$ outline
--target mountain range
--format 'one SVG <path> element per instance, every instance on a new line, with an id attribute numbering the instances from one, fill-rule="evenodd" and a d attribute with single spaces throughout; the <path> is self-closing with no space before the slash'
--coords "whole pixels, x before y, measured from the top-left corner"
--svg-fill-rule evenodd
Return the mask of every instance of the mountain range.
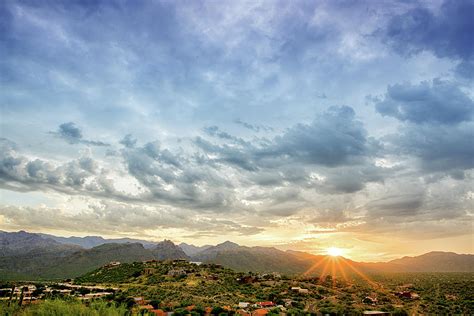
<path id="1" fill-rule="evenodd" d="M 76 277 L 113 261 L 128 262 L 151 260 L 178 259 L 190 260 L 183 250 L 168 240 L 147 245 L 146 249 L 142 243 L 137 242 L 115 243 L 105 242 L 91 248 L 82 247 L 75 243 L 66 243 L 68 239 L 56 238 L 50 238 L 49 236 L 21 231 L 17 232 L 0 232 L 0 280 L 5 279 L 55 279 Z M 87 244 L 88 243 L 91 239 L 87 238 Z"/>
<path id="2" fill-rule="evenodd" d="M 284 251 L 271 247 L 245 247 L 229 241 L 213 246 L 209 245 L 199 247 L 183 243 L 176 245 L 168 240 L 153 242 L 131 239 L 106 239 L 96 236 L 64 238 L 51 235 L 30 233 L 24 231 L 14 232 L 0 232 L 0 279 L 59 279 L 76 277 L 113 261 L 128 262 L 151 260 L 182 259 L 186 260 L 220 264 L 238 271 L 269 272 L 276 272 L 288 274 L 320 274 L 324 273 L 344 275 L 358 273 L 391 272 L 474 272 L 474 254 L 458 254 L 450 252 L 432 252 L 413 257 L 405 257 L 387 262 L 371 263 L 357 262 L 341 257 L 337 258 L 290 250 Z"/>
<path id="3" fill-rule="evenodd" d="M 101 236 L 97 236 L 75 237 L 76 236 L 68 237 L 62 237 L 46 234 L 38 233 L 37 235 L 48 239 L 52 239 L 60 243 L 65 244 L 70 244 L 79 246 L 83 248 L 88 249 L 105 244 L 110 243 L 116 243 L 120 244 L 129 243 L 138 243 L 142 244 L 146 248 L 151 248 L 157 244 L 156 242 L 152 242 L 144 240 L 127 238 L 111 239 L 105 239 Z"/>

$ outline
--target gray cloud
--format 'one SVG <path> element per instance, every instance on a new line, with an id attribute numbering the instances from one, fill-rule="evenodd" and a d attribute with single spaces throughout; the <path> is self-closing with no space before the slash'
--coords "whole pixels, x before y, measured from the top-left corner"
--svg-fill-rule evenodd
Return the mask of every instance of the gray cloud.
<path id="1" fill-rule="evenodd" d="M 274 129 L 272 127 L 264 125 L 261 125 L 251 124 L 240 119 L 237 119 L 233 122 L 235 123 L 246 128 L 255 132 L 260 132 L 261 130 L 266 131 L 274 131 Z"/>
<path id="2" fill-rule="evenodd" d="M 144 200 L 165 202 L 173 205 L 204 210 L 230 210 L 235 202 L 232 185 L 226 178 L 219 175 L 215 169 L 206 167 L 186 157 L 181 156 L 171 153 L 167 148 L 162 148 L 159 142 L 150 142 L 139 148 L 123 151 L 124 158 L 129 174 L 136 178 L 150 193 L 146 196 L 141 196 Z"/>
<path id="3" fill-rule="evenodd" d="M 16 152 L 17 147 L 15 143 L 9 140 L 4 138 L 0 138 L 0 175 L 2 178 L 7 180 L 16 178 L 17 169 L 23 162 L 23 158 L 17 155 Z"/>
<path id="4" fill-rule="evenodd" d="M 420 208 L 423 206 L 423 201 L 424 197 L 423 194 L 414 193 L 416 194 L 397 195 L 387 196 L 377 200 L 370 201 L 365 207 L 369 212 L 368 216 L 372 218 L 394 217 L 403 216 L 401 217 L 415 216 Z"/>
<path id="5" fill-rule="evenodd" d="M 402 84 L 390 86 L 384 98 L 375 102 L 376 110 L 383 115 L 391 116 L 404 123 L 400 131 L 385 138 L 393 155 L 398 155 L 402 154 L 406 157 L 414 157 L 419 164 L 421 173 L 443 172 L 451 174 L 453 178 L 463 179 L 464 171 L 474 167 L 474 145 L 473 141 L 474 129 L 473 115 L 474 111 L 474 102 L 468 94 L 464 93 L 456 83 L 435 79 L 431 83 L 423 82 L 418 85 Z"/>
<path id="6" fill-rule="evenodd" d="M 132 136 L 131 134 L 128 134 L 124 136 L 124 137 L 119 143 L 123 145 L 128 148 L 132 148 L 135 147 L 136 143 L 137 143 L 137 139 Z"/>
<path id="7" fill-rule="evenodd" d="M 195 140 L 196 145 L 207 152 L 220 155 L 215 161 L 221 161 L 229 163 L 250 171 L 266 167 L 275 167 L 284 165 L 288 163 L 298 163 L 331 167 L 346 165 L 363 164 L 369 158 L 375 155 L 379 145 L 375 140 L 368 137 L 362 123 L 355 119 L 355 113 L 352 108 L 345 106 L 333 107 L 317 118 L 310 124 L 299 124 L 290 128 L 281 135 L 277 136 L 271 141 L 260 146 L 256 146 L 247 142 L 242 142 L 229 135 L 225 135 L 227 140 L 233 140 L 235 144 L 241 146 L 219 145 L 213 144 L 201 138 Z M 216 133 L 218 129 L 214 128 L 212 132 Z"/>
<path id="8" fill-rule="evenodd" d="M 395 169 L 393 168 L 383 168 L 375 166 L 371 164 L 360 166 L 350 166 L 340 167 L 333 170 L 328 170 L 325 174 L 327 178 L 316 185 L 320 191 L 327 193 L 354 193 L 364 189 L 367 183 L 383 183 L 384 179 L 394 173 Z"/>
<path id="9" fill-rule="evenodd" d="M 383 40 L 396 50 L 404 54 L 411 54 L 426 50 L 431 51 L 436 55 L 440 57 L 447 57 L 456 59 L 469 60 L 473 58 L 474 54 L 474 44 L 471 37 L 474 32 L 474 21 L 471 14 L 474 10 L 474 3 L 469 0 L 445 0 L 437 14 L 419 5 L 414 8 L 402 14 L 393 16 L 388 22 L 386 28 L 377 32 L 382 36 Z"/>
<path id="10" fill-rule="evenodd" d="M 417 85 L 405 84 L 398 84 L 388 87 L 387 92 L 383 99 L 376 102 L 376 109 L 381 115 L 394 117 L 402 121 L 412 122 L 417 124 L 426 123 L 456 124 L 460 122 L 467 121 L 471 119 L 474 112 L 474 101 L 460 89 L 459 85 L 453 83 L 436 79 L 431 83 L 427 82 L 423 82 Z"/>
<path id="11" fill-rule="evenodd" d="M 360 164 L 365 162 L 368 157 L 375 155 L 377 148 L 377 144 L 374 140 L 369 138 L 362 122 L 355 119 L 355 112 L 351 107 L 345 106 L 331 107 L 326 113 L 315 119 L 310 125 L 299 124 L 289 129 L 282 135 L 275 138 L 273 144 L 260 150 L 256 155 L 262 159 L 267 158 L 279 157 L 285 160 L 288 159 L 303 163 L 321 165 L 331 167 L 346 165 Z"/>
<path id="12" fill-rule="evenodd" d="M 2 150 L 0 153 L 0 185 L 5 188 L 21 191 L 50 190 L 55 190 L 72 194 L 78 193 L 91 194 L 117 193 L 113 188 L 110 182 L 105 179 L 106 175 L 103 169 L 99 168 L 98 163 L 90 157 L 82 157 L 58 165 L 41 159 L 30 159 L 24 156 L 19 153 L 16 145 L 11 141 L 4 139 L 0 139 L 0 147 Z"/>
<path id="13" fill-rule="evenodd" d="M 374 166 L 374 158 L 379 155 L 382 148 L 380 143 L 374 139 L 369 137 L 362 123 L 355 118 L 355 113 L 352 108 L 346 106 L 332 107 L 309 124 L 298 124 L 288 129 L 280 135 L 264 142 L 249 142 L 220 131 L 215 125 L 204 130 L 211 136 L 226 140 L 224 144 L 215 143 L 197 136 L 193 143 L 205 153 L 201 158 L 202 163 L 218 168 L 218 165 L 231 166 L 240 169 L 244 178 L 252 183 L 264 186 L 281 186 L 285 183 L 291 183 L 307 188 L 314 188 L 320 191 L 332 193 L 352 193 L 362 190 L 367 182 L 382 182 L 388 171 Z M 311 179 L 310 174 L 316 170 L 324 179 Z"/>
<path id="14" fill-rule="evenodd" d="M 196 137 L 194 140 L 194 144 L 201 149 L 207 154 L 217 155 L 217 158 L 202 157 L 202 163 L 211 164 L 221 163 L 230 165 L 249 171 L 254 171 L 258 169 L 258 167 L 255 163 L 253 153 L 256 149 L 252 144 L 238 141 L 239 142 L 232 141 L 232 146 L 229 144 L 225 144 L 221 145 L 212 143 L 200 137 Z M 234 140 L 232 138 L 228 140 Z"/>
<path id="15" fill-rule="evenodd" d="M 410 124 L 406 126 L 401 134 L 392 136 L 390 141 L 394 144 L 397 151 L 418 158 L 421 164 L 423 170 L 431 172 L 437 171 L 452 172 L 474 168 L 474 142 L 473 138 L 474 132 L 474 122 L 466 122 L 458 125 L 449 127 L 432 125 L 424 125 L 420 126 Z"/>
<path id="16" fill-rule="evenodd" d="M 236 137 L 226 132 L 220 130 L 218 126 L 207 126 L 209 127 L 204 127 L 203 130 L 207 135 L 220 139 L 227 142 L 231 142 L 242 146 L 248 146 L 251 144 L 240 137 Z"/>
<path id="17" fill-rule="evenodd" d="M 83 139 L 82 131 L 76 124 L 72 122 L 67 122 L 69 123 L 64 123 L 59 126 L 57 131 L 51 133 L 58 136 L 66 141 L 70 144 L 83 144 L 95 146 L 109 146 L 111 145 L 103 142 L 91 140 Z"/>

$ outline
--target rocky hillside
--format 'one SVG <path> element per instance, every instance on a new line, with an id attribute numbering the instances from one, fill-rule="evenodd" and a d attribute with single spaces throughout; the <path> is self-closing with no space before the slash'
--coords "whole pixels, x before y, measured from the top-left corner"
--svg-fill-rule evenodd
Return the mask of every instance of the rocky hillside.
<path id="1" fill-rule="evenodd" d="M 164 240 L 164 241 L 158 243 L 157 245 L 150 249 L 151 252 L 155 258 L 155 259 L 159 260 L 172 259 L 185 259 L 189 260 L 189 258 L 186 254 L 179 246 L 175 245 L 172 241 L 168 240 Z"/>

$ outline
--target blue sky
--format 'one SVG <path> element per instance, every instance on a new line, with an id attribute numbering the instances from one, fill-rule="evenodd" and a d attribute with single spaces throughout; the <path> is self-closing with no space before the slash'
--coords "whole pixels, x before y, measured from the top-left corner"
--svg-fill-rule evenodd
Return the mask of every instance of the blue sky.
<path id="1" fill-rule="evenodd" d="M 472 253 L 474 96 L 473 89 L 474 51 L 473 1 L 46 1 L 5 1 L 0 4 L 1 139 L 0 144 L 0 229 L 40 231 L 66 235 L 134 236 L 156 240 L 166 238 L 200 244 L 213 243 L 230 239 L 248 245 L 270 245 L 316 252 L 332 246 L 344 248 L 350 257 L 369 260 L 432 250 L 449 250 Z"/>

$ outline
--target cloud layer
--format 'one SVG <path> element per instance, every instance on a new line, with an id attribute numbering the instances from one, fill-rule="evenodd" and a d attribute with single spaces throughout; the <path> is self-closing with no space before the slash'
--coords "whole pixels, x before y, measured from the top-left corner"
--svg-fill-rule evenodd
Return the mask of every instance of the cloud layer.
<path id="1" fill-rule="evenodd" d="M 388 3 L 333 1 L 192 2 L 186 5 L 165 1 L 131 3 L 114 1 L 92 3 L 51 1 L 42 3 L 7 1 L 0 3 L 0 48 L 2 52 L 0 105 L 2 114 L 0 148 L 0 229 L 54 230 L 115 235 L 141 235 L 152 239 L 170 234 L 181 240 L 204 242 L 235 238 L 249 244 L 284 243 L 305 245 L 327 235 L 343 237 L 352 248 L 356 240 L 384 238 L 386 243 L 402 233 L 422 239 L 463 238 L 472 234 L 472 216 L 474 149 L 473 40 L 472 1 L 446 0 L 438 3 L 394 1 Z"/>

